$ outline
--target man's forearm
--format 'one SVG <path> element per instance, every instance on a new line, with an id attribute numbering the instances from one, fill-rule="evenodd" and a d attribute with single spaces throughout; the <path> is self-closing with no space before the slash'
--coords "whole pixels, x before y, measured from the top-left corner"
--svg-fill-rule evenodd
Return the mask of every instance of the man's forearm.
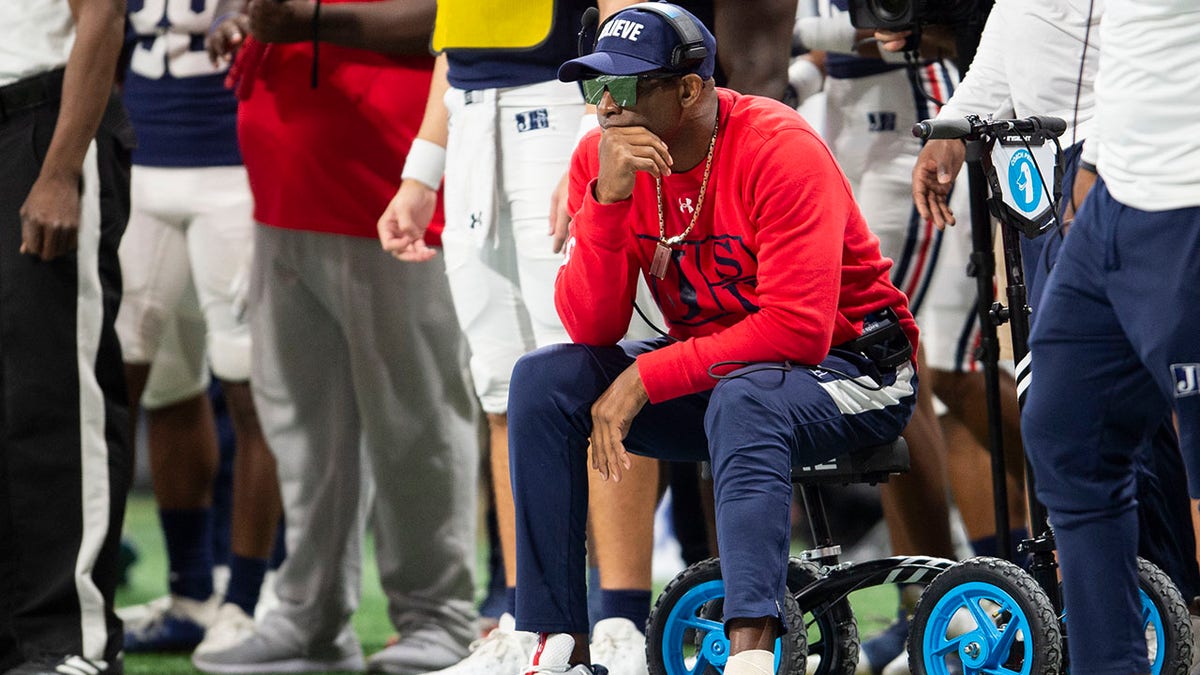
<path id="1" fill-rule="evenodd" d="M 436 0 L 390 0 L 385 2 L 323 4 L 321 8 L 320 37 L 321 41 L 393 55 L 428 55 L 436 10 Z"/>
<path id="2" fill-rule="evenodd" d="M 42 175 L 78 179 L 88 146 L 95 135 L 112 89 L 117 61 L 123 40 L 125 0 L 70 0 L 76 26 L 76 39 L 69 56 L 64 77 L 61 108 L 50 145 L 42 169 Z"/>
<path id="3" fill-rule="evenodd" d="M 450 87 L 447 79 L 448 71 L 448 63 L 444 53 L 436 59 L 432 77 L 424 115 L 418 132 L 417 137 L 444 147 L 448 145 L 448 112 L 444 100 L 446 92 Z"/>

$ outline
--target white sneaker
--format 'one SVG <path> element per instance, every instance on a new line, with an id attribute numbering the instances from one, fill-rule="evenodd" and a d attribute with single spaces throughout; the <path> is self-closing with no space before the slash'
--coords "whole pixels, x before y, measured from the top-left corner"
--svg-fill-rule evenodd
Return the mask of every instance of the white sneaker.
<path id="1" fill-rule="evenodd" d="M 352 626 L 348 623 L 331 642 L 320 644 L 302 644 L 274 630 L 269 622 L 258 626 L 250 636 L 238 644 L 219 651 L 192 654 L 191 660 L 196 669 L 204 673 L 227 674 L 270 673 L 300 673 L 330 671 L 364 671 L 366 666 L 357 637 Z"/>
<path id="2" fill-rule="evenodd" d="M 367 661 L 367 670 L 371 673 L 384 673 L 390 675 L 413 675 L 439 671 L 457 664 L 467 656 L 467 648 L 442 628 L 433 624 L 419 627 L 400 629 L 398 641 L 372 655 Z"/>
<path id="3" fill-rule="evenodd" d="M 522 672 L 522 675 L 540 675 L 544 674 L 567 675 L 607 675 L 607 670 L 600 666 L 594 668 L 581 664 L 573 666 L 569 665 L 570 656 L 574 649 L 575 642 L 571 635 L 560 633 L 554 634 L 540 634 L 535 645 L 529 663 Z"/>
<path id="4" fill-rule="evenodd" d="M 515 620 L 511 614 L 506 613 L 500 617 L 498 626 L 485 637 L 475 641 L 470 646 L 471 654 L 457 664 L 427 675 L 520 675 L 530 653 L 535 647 L 537 640 L 537 634 L 515 630 Z"/>
<path id="5" fill-rule="evenodd" d="M 255 623 L 254 619 L 248 615 L 237 605 L 233 603 L 224 603 L 218 610 L 215 618 L 205 633 L 204 638 L 194 651 L 195 655 L 225 650 L 238 644 L 250 637 L 254 633 Z"/>
<path id="6" fill-rule="evenodd" d="M 612 675 L 648 675 L 645 637 L 630 619 L 615 617 L 598 621 L 593 628 L 590 650 L 593 663 L 605 666 Z"/>
<path id="7" fill-rule="evenodd" d="M 881 675 L 911 675 L 911 671 L 909 665 L 907 652 L 902 652 L 889 663 L 881 670 Z"/>
<path id="8" fill-rule="evenodd" d="M 156 614 L 160 614 L 168 610 L 171 604 L 171 595 L 167 594 L 144 603 L 116 609 L 115 611 L 118 617 L 125 623 L 132 623 L 139 622 L 149 615 Z"/>
<path id="9" fill-rule="evenodd" d="M 214 621 L 221 599 L 214 596 L 203 602 L 179 596 L 169 596 L 165 605 L 156 601 L 149 603 L 154 611 L 146 612 L 136 619 L 125 623 L 124 648 L 127 653 L 190 651 L 200 643 L 208 626 Z"/>

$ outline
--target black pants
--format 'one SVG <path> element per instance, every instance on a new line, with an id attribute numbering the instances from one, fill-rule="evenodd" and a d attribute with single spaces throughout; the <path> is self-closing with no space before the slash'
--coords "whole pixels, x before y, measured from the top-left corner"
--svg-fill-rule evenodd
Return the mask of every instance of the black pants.
<path id="1" fill-rule="evenodd" d="M 96 139 L 96 159 L 85 161 L 79 249 L 47 263 L 20 252 L 21 230 L 19 211 L 37 177 L 50 142 L 58 112 L 57 100 L 15 110 L 11 104 L 0 112 L 0 389 L 4 398 L 0 411 L 0 671 L 37 656 L 75 654 L 114 662 L 123 642 L 121 624 L 113 612 L 120 532 L 132 466 L 127 399 L 119 346 L 113 326 L 122 293 L 117 251 L 129 212 L 129 165 L 132 134 L 118 98 L 111 99 Z"/>

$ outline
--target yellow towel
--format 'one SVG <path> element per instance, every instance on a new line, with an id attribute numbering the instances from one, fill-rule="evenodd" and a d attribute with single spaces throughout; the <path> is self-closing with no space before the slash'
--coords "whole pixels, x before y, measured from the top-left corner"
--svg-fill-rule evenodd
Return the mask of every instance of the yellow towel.
<path id="1" fill-rule="evenodd" d="M 439 52 L 447 48 L 460 49 L 523 49 L 537 46 L 549 36 L 553 22 L 555 7 L 554 0 L 438 0 L 437 16 L 432 41 L 432 49 Z"/>

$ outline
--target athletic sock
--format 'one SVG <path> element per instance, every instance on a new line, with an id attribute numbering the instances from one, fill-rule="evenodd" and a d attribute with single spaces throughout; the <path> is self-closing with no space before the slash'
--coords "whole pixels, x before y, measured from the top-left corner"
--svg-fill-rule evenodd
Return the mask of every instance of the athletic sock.
<path id="1" fill-rule="evenodd" d="M 263 582 L 268 566 L 268 560 L 264 558 L 251 558 L 233 554 L 230 563 L 230 580 L 224 601 L 237 605 L 249 616 L 254 617 Z"/>
<path id="2" fill-rule="evenodd" d="M 725 675 L 772 675 L 775 671 L 775 658 L 772 652 L 764 650 L 745 650 L 729 657 L 724 670 Z"/>
<path id="3" fill-rule="evenodd" d="M 172 594 L 200 601 L 207 601 L 213 595 L 213 554 L 211 545 L 212 513 L 210 508 L 194 509 L 159 509 L 159 515 L 167 551 L 169 574 L 169 589 Z"/>
<path id="4" fill-rule="evenodd" d="M 504 611 L 510 615 L 515 616 L 515 609 L 516 589 L 512 586 L 507 586 L 505 590 L 505 604 Z"/>
<path id="5" fill-rule="evenodd" d="M 627 589 L 616 590 L 602 589 L 600 593 L 600 606 L 602 618 L 626 618 L 633 622 L 640 632 L 645 632 L 650 609 L 651 590 Z"/>

